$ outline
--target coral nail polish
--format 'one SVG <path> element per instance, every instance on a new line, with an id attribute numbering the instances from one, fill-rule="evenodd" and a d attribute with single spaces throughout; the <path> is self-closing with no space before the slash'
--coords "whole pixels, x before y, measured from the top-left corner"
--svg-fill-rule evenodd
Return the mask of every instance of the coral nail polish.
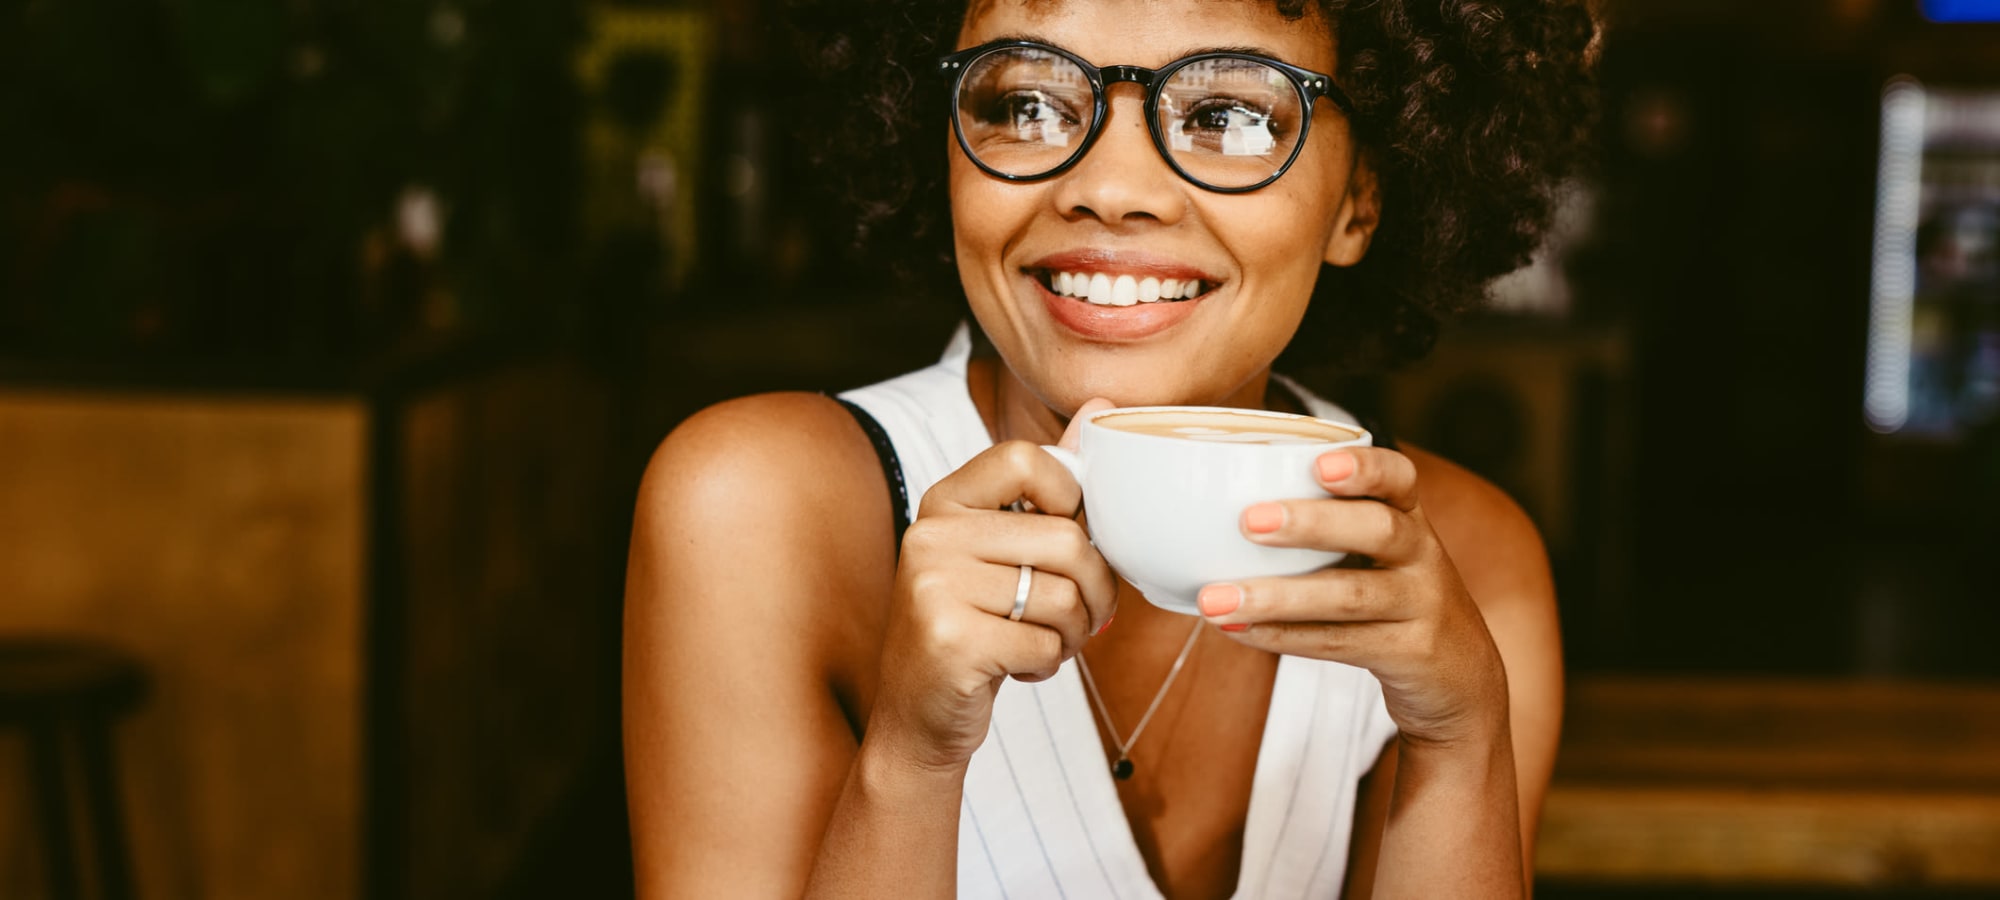
<path id="1" fill-rule="evenodd" d="M 1248 628 L 1248 623 L 1234 623 L 1230 624 L 1225 624 L 1218 626 L 1220 630 L 1227 632 L 1242 632 Z"/>
<path id="2" fill-rule="evenodd" d="M 1243 518 L 1245 528 L 1252 533 L 1265 534 L 1276 532 L 1285 522 L 1285 512 L 1283 507 L 1275 503 L 1259 503 L 1248 508 L 1245 512 Z"/>
<path id="3" fill-rule="evenodd" d="M 1204 587 L 1198 594 L 1197 601 L 1200 611 L 1207 616 L 1222 616 L 1233 612 L 1241 605 L 1242 595 L 1241 589 L 1234 585 L 1218 584 Z"/>
<path id="4" fill-rule="evenodd" d="M 1320 481 L 1327 483 L 1335 483 L 1350 477 L 1356 469 L 1356 461 L 1353 454 L 1343 451 L 1324 454 L 1317 458 L 1316 467 Z"/>

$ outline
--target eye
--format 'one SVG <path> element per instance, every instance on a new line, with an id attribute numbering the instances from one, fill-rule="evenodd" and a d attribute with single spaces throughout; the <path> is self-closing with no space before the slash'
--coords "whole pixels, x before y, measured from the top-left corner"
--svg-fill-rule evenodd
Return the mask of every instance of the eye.
<path id="1" fill-rule="evenodd" d="M 1070 125 L 1078 124 L 1081 119 L 1063 104 L 1044 92 L 1035 90 L 1015 90 L 994 96 L 980 108 L 979 118 L 982 122 L 1024 130 L 1038 124 L 1044 125 L 1055 122 Z"/>
<path id="2" fill-rule="evenodd" d="M 1218 96 L 1206 98 L 1196 102 L 1183 117 L 1183 129 L 1194 132 L 1223 133 L 1235 128 L 1261 126 L 1277 138 L 1278 125 L 1268 109 L 1236 98 Z"/>

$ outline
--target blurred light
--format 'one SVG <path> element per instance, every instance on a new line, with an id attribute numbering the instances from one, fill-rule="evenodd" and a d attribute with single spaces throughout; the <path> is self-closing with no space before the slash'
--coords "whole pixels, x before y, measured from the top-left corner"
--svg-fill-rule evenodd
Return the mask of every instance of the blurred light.
<path id="1" fill-rule="evenodd" d="M 1496 279 L 1489 287 L 1490 308 L 1500 312 L 1560 319 L 1568 315 L 1572 306 L 1573 292 L 1568 276 L 1570 254 L 1590 241 L 1595 225 L 1597 197 L 1594 187 L 1581 181 L 1572 180 L 1559 185 L 1554 193 L 1553 217 L 1541 247 L 1535 252 L 1527 266 Z"/>
<path id="2" fill-rule="evenodd" d="M 448 6 L 442 6 L 434 11 L 429 23 L 432 37 L 439 45 L 449 47 L 457 45 L 464 37 L 466 26 L 464 15 L 456 9 Z"/>
<path id="3" fill-rule="evenodd" d="M 1889 81 L 1883 93 L 1877 207 L 1864 404 L 1867 425 L 1882 434 L 1899 430 L 1909 420 L 1912 319 L 1916 277 L 1916 236 L 1925 127 L 1925 96 L 1922 84 L 1907 76 L 1899 76 Z"/>
<path id="4" fill-rule="evenodd" d="M 1944 23 L 1955 22 L 2000 22 L 2000 0 L 1919 0 L 1924 17 L 1934 22 Z"/>
<path id="5" fill-rule="evenodd" d="M 303 80 L 317 77 L 324 70 L 326 59 L 324 51 L 315 45 L 307 44 L 301 46 L 294 52 L 292 60 L 292 71 L 295 76 Z"/>
<path id="6" fill-rule="evenodd" d="M 443 219 L 442 203 L 434 191 L 424 186 L 406 187 L 398 199 L 396 215 L 398 237 L 407 250 L 419 259 L 428 260 L 435 257 L 442 241 Z"/>
<path id="7" fill-rule="evenodd" d="M 657 210 L 664 211 L 671 208 L 676 198 L 677 186 L 677 174 L 674 160 L 671 155 L 657 149 L 647 149 L 641 153 L 637 162 L 636 187 L 639 194 L 650 202 Z"/>
<path id="8" fill-rule="evenodd" d="M 1641 155 L 1656 160 L 1664 160 L 1678 155 L 1687 145 L 1692 122 L 1687 99 L 1678 89 L 1665 86 L 1651 86 L 1634 90 L 1627 102 L 1625 113 L 1626 138 L 1631 147 Z"/>

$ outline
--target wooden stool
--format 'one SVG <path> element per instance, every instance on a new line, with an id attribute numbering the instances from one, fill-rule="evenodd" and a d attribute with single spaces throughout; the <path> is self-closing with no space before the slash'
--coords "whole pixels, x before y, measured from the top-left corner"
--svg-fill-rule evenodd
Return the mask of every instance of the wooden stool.
<path id="1" fill-rule="evenodd" d="M 76 900 L 82 896 L 70 792 L 73 766 L 81 778 L 98 896 L 107 900 L 126 900 L 133 892 L 116 782 L 111 727 L 116 718 L 134 708 L 145 694 L 147 676 L 138 661 L 112 648 L 78 639 L 0 636 L 0 732 L 23 732 L 29 743 L 30 774 L 41 835 L 47 849 L 50 889 L 55 900 Z"/>

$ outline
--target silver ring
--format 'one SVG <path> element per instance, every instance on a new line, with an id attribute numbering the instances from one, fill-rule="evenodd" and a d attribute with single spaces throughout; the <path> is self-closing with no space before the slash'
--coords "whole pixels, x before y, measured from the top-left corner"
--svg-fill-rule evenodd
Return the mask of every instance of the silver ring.
<path id="1" fill-rule="evenodd" d="M 1019 578 L 1012 608 L 1008 616 L 1010 621 L 1021 621 L 1025 612 L 1035 569 L 1029 565 L 1021 565 Z"/>

